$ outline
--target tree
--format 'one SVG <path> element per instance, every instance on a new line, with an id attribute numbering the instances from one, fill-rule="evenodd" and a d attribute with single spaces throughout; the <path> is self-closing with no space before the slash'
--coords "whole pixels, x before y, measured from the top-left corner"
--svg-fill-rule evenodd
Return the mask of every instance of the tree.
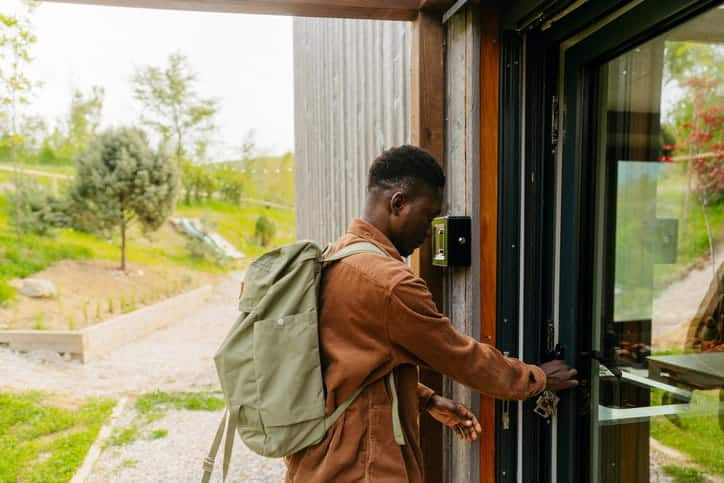
<path id="1" fill-rule="evenodd" d="M 721 45 L 713 43 L 683 42 L 666 42 L 664 68 L 664 82 L 673 84 L 681 91 L 681 95 L 668 115 L 663 129 L 673 135 L 674 143 L 664 145 L 664 154 L 660 159 L 664 161 L 676 160 L 682 163 L 688 177 L 683 212 L 683 226 L 687 226 L 690 210 L 690 195 L 694 195 L 701 206 L 707 233 L 712 269 L 716 271 L 714 236 L 710 220 L 710 207 L 721 202 L 724 197 L 724 108 L 720 88 L 724 83 L 724 49 Z"/>
<path id="2" fill-rule="evenodd" d="M 27 68 L 31 61 L 30 50 L 37 39 L 33 33 L 30 17 L 36 2 L 28 1 L 23 3 L 24 11 L 17 15 L 7 15 L 0 13 L 0 108 L 9 125 L 9 130 L 3 138 L 3 144 L 9 147 L 11 160 L 15 166 L 14 177 L 16 191 L 21 191 L 21 177 L 18 164 L 17 149 L 24 141 L 18 131 L 19 111 L 21 105 L 27 104 L 34 85 L 26 74 Z M 15 216 L 17 221 L 16 228 L 18 243 L 22 236 L 22 206 L 16 202 Z"/>
<path id="3" fill-rule="evenodd" d="M 688 91 L 691 106 L 690 117 L 678 126 L 677 137 L 679 141 L 673 149 L 682 153 L 682 157 L 686 162 L 689 175 L 688 188 L 697 198 L 702 208 L 707 232 L 712 269 L 715 277 L 717 266 L 715 255 L 714 239 L 709 210 L 710 206 L 722 201 L 724 194 L 724 103 L 716 91 L 721 84 L 715 77 L 691 77 L 683 85 Z"/>
<path id="4" fill-rule="evenodd" d="M 74 90 L 67 116 L 61 121 L 42 148 L 52 151 L 52 155 L 55 159 L 65 163 L 73 162 L 80 153 L 84 152 L 90 143 L 95 137 L 100 124 L 105 95 L 105 90 L 99 86 L 93 86 L 88 96 L 78 89 Z"/>
<path id="5" fill-rule="evenodd" d="M 70 194 L 77 207 L 90 214 L 87 221 L 98 230 L 108 230 L 119 229 L 121 238 L 121 271 L 126 269 L 126 250 L 127 230 L 131 224 L 138 223 L 144 232 L 153 231 L 159 228 L 169 216 L 174 206 L 178 189 L 178 165 L 160 152 L 153 152 L 143 131 L 132 128 L 110 129 L 99 135 L 78 158 L 77 174 Z"/>
<path id="6" fill-rule="evenodd" d="M 169 55 L 167 66 L 163 69 L 152 66 L 146 66 L 137 70 L 132 80 L 134 97 L 143 107 L 142 122 L 160 135 L 162 145 L 173 149 L 177 163 L 198 150 L 205 151 L 209 135 L 214 129 L 213 119 L 218 110 L 217 99 L 200 97 L 196 90 L 197 75 L 193 71 L 186 57 L 179 52 Z"/>

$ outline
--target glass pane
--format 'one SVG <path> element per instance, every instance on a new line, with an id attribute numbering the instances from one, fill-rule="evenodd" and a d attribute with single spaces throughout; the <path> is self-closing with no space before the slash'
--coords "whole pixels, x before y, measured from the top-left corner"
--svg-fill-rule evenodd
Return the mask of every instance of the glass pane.
<path id="1" fill-rule="evenodd" d="M 602 221 L 598 234 L 599 272 L 596 311 L 602 323 L 593 345 L 600 350 L 594 380 L 594 481 L 622 483 L 696 481 L 724 481 L 724 9 L 720 6 L 604 64 L 600 72 L 599 167 L 599 217 Z"/>

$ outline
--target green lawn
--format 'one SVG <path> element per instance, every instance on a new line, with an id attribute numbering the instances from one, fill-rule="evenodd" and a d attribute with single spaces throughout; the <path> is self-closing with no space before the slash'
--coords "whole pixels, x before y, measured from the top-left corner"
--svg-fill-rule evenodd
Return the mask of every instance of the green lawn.
<path id="1" fill-rule="evenodd" d="M 703 416 L 695 416 L 683 415 L 679 416 L 679 425 L 675 424 L 667 418 L 661 417 L 652 419 L 650 429 L 652 437 L 660 442 L 685 454 L 706 470 L 707 474 L 724 476 L 724 431 L 720 428 L 718 420 L 718 408 L 719 400 L 717 391 L 696 391 L 691 402 L 692 406 L 706 409 L 707 415 Z M 651 394 L 651 405 L 661 405 L 662 391 L 654 390 Z"/>
<path id="2" fill-rule="evenodd" d="M 97 259 L 120 260 L 120 242 L 117 234 L 109 241 L 91 234 L 79 232 L 69 229 L 57 230 L 53 236 L 42 236 L 24 235 L 22 244 L 18 245 L 14 229 L 8 222 L 8 200 L 0 195 L 0 304 L 7 303 L 13 296 L 13 289 L 6 284 L 8 279 L 25 277 L 42 270 L 58 261 L 68 259 Z M 210 223 L 216 230 L 250 258 L 255 257 L 269 249 L 258 246 L 254 240 L 254 229 L 257 218 L 263 213 L 277 225 L 277 233 L 271 244 L 277 246 L 294 240 L 294 211 L 240 207 L 218 202 L 209 202 L 192 206 L 179 206 L 173 216 L 197 217 Z M 178 265 L 202 271 L 216 273 L 223 272 L 228 267 L 221 267 L 209 260 L 192 256 L 186 246 L 187 240 L 175 232 L 167 223 L 160 230 L 145 237 L 137 230 L 131 232 L 127 250 L 127 259 L 134 263 L 150 265 Z"/>
<path id="3" fill-rule="evenodd" d="M 20 166 L 23 169 L 48 172 L 48 173 L 55 174 L 67 175 L 71 176 L 75 175 L 76 170 L 75 165 L 55 165 L 39 164 L 21 163 Z M 10 163 L 0 163 L 0 167 L 5 168 L 12 168 L 15 166 Z"/>
<path id="4" fill-rule="evenodd" d="M 174 215 L 186 217 L 199 218 L 207 222 L 224 237 L 249 257 L 256 257 L 273 247 L 261 247 L 254 241 L 254 232 L 257 219 L 263 214 L 273 221 L 276 226 L 276 234 L 272 242 L 272 246 L 277 246 L 289 243 L 295 240 L 295 213 L 291 210 L 265 209 L 261 207 L 240 207 L 217 201 L 208 201 L 190 206 L 179 205 Z"/>
<path id="5" fill-rule="evenodd" d="M 95 440 L 101 427 L 110 415 L 115 403 L 109 400 L 99 399 L 90 399 L 80 403 L 56 400 L 55 396 L 38 392 L 16 393 L 0 392 L 0 481 L 5 482 L 46 483 L 68 482 L 82 463 L 87 451 Z"/>

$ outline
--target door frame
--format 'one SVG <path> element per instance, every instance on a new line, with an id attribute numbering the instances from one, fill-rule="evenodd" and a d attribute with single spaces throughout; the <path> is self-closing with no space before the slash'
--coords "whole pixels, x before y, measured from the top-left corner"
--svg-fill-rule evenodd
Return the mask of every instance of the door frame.
<path id="1" fill-rule="evenodd" d="M 620 0 L 584 3 L 562 15 L 540 15 L 537 22 L 516 25 L 512 18 L 504 18 L 505 26 L 501 34 L 500 139 L 499 175 L 501 194 L 500 211 L 506 221 L 499 224 L 499 285 L 513 290 L 514 295 L 498 299 L 498 341 L 501 349 L 532 363 L 544 360 L 558 342 L 564 347 L 564 359 L 582 374 L 590 373 L 591 359 L 580 354 L 591 351 L 591 324 L 578 322 L 592 319 L 595 182 L 596 167 L 590 155 L 595 144 L 596 81 L 594 67 L 720 3 L 712 0 Z M 533 414 L 529 402 L 516 407 L 523 410 L 510 419 L 518 438 L 502 431 L 501 404 L 496 412 L 497 452 L 508 456 L 497 458 L 496 481 L 552 482 L 588 481 L 590 470 L 590 389 L 582 376 L 581 388 L 562 394 L 558 416 L 547 423 Z M 506 314 L 514 314 L 517 324 L 505 324 Z M 514 240 L 520 241 L 520 251 L 512 246 Z M 517 71 L 512 68 L 518 61 L 522 67 Z"/>

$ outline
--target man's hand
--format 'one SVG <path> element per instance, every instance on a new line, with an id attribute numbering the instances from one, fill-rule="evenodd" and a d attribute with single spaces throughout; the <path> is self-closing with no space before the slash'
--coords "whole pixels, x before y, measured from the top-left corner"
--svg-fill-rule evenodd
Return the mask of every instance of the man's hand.
<path id="1" fill-rule="evenodd" d="M 578 381 L 574 379 L 577 374 L 577 371 L 567 365 L 561 360 L 554 360 L 541 364 L 540 367 L 545 373 L 547 377 L 547 384 L 545 389 L 554 392 L 558 392 L 578 386 Z"/>
<path id="2" fill-rule="evenodd" d="M 430 399 L 427 410 L 430 415 L 443 424 L 451 428 L 458 438 L 471 442 L 476 440 L 482 429 L 475 415 L 467 408 L 461 404 L 455 402 L 435 394 Z"/>

